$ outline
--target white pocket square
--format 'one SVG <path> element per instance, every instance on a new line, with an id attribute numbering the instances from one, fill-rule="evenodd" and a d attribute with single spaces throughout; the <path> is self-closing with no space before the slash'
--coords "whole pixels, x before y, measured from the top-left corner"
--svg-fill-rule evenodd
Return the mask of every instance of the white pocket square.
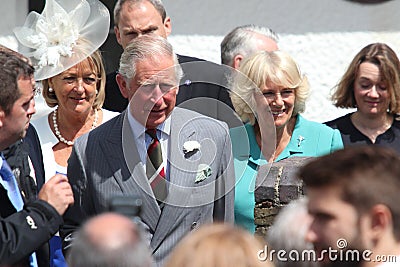
<path id="1" fill-rule="evenodd" d="M 209 165 L 205 164 L 200 164 L 198 167 L 198 168 L 196 176 L 195 183 L 198 183 L 202 181 L 211 176 L 212 172 L 211 167 Z"/>

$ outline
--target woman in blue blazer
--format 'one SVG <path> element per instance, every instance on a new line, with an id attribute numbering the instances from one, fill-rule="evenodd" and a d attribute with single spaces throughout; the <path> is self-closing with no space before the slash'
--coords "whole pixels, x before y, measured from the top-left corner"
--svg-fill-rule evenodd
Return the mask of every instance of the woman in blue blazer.
<path id="1" fill-rule="evenodd" d="M 322 156 L 344 147 L 338 130 L 334 130 L 320 123 L 309 121 L 299 114 L 304 111 L 306 99 L 309 93 L 309 84 L 306 76 L 301 74 L 295 61 L 287 54 L 281 51 L 268 52 L 263 50 L 244 61 L 239 69 L 241 73 L 234 76 L 231 86 L 231 99 L 236 112 L 246 124 L 242 127 L 233 128 L 230 133 L 233 147 L 236 181 L 235 196 L 235 223 L 245 228 L 251 232 L 255 232 L 254 215 L 255 200 L 254 196 L 255 182 L 258 170 L 261 165 L 295 156 L 308 157 Z"/>

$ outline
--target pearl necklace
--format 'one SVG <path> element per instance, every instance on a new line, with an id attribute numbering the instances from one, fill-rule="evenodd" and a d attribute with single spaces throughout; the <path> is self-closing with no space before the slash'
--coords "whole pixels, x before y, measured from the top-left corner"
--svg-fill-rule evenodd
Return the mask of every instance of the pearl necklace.
<path id="1" fill-rule="evenodd" d="M 59 140 L 60 141 L 68 145 L 69 146 L 71 146 L 75 143 L 72 141 L 66 140 L 61 134 L 58 127 L 57 120 L 57 113 L 58 107 L 54 110 L 52 118 L 54 129 L 56 135 Z M 97 125 L 98 117 L 98 113 L 96 109 L 94 111 L 94 120 L 91 129 L 92 131 Z"/>

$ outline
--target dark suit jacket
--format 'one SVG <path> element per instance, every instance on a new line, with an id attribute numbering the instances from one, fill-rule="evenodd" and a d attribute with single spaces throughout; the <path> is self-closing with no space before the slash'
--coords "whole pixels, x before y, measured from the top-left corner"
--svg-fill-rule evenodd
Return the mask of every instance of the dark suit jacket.
<path id="1" fill-rule="evenodd" d="M 68 163 L 68 175 L 74 194 L 75 202 L 64 215 L 64 226 L 59 230 L 64 242 L 63 247 L 66 248 L 71 238 L 70 234 L 77 229 L 84 220 L 107 210 L 110 198 L 116 195 L 132 195 L 139 196 L 142 200 L 142 210 L 139 223 L 144 231 L 156 262 L 159 267 L 181 238 L 199 225 L 212 222 L 216 220 L 233 222 L 233 207 L 235 178 L 233 168 L 229 133 L 225 123 L 204 116 L 192 111 L 176 108 L 171 115 L 171 133 L 169 143 L 170 150 L 168 158 L 169 166 L 169 194 L 162 212 L 153 194 L 133 138 L 133 134 L 125 112 L 81 137 L 76 141 Z M 201 148 L 196 153 L 188 154 L 183 153 L 183 144 L 189 140 L 201 142 Z M 209 170 L 207 179 L 197 180 L 203 169 Z"/>
<path id="2" fill-rule="evenodd" d="M 0 230 L 2 234 L 0 241 L 0 264 L 9 264 L 21 266 L 28 266 L 29 262 L 29 255 L 35 250 L 39 266 L 49 267 L 49 249 L 47 243 L 51 236 L 55 234 L 62 223 L 62 218 L 54 208 L 44 201 L 24 198 L 25 203 L 23 211 L 17 212 L 8 197 L 7 191 L 0 185 Z M 32 125 L 30 125 L 26 136 L 22 142 L 14 143 L 24 150 L 22 154 L 26 156 L 28 153 L 35 170 L 38 187 L 42 186 L 44 182 L 44 172 L 41 149 L 36 131 Z M 31 184 L 19 182 L 21 192 L 26 192 L 36 190 L 36 186 L 33 188 L 25 188 Z M 33 218 L 34 224 L 30 223 L 28 217 Z M 10 165 L 12 169 L 16 166 Z"/>
<path id="3" fill-rule="evenodd" d="M 25 141 L 28 145 L 29 149 L 28 153 L 31 161 L 33 165 L 35 172 L 37 187 L 37 191 L 39 192 L 43 185 L 45 181 L 44 169 L 42 152 L 40 142 L 36 131 L 32 124 L 30 125 L 27 132 L 26 136 L 23 140 L 24 143 Z"/>
<path id="4" fill-rule="evenodd" d="M 226 68 L 214 63 L 193 57 L 178 55 L 178 60 L 182 67 L 184 74 L 177 97 L 176 105 L 182 107 L 196 111 L 200 113 L 226 122 L 230 125 L 229 119 L 226 114 L 230 112 L 232 113 L 233 107 L 229 96 L 229 92 L 226 87 Z M 107 75 L 106 89 L 106 97 L 103 107 L 108 110 L 122 112 L 128 104 L 128 100 L 121 95 L 119 88 L 116 82 L 116 72 Z"/>

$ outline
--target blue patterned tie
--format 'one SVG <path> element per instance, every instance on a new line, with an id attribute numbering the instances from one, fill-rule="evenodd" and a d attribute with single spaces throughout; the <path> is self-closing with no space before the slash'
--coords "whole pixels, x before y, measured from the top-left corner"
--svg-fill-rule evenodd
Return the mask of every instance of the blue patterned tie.
<path id="1" fill-rule="evenodd" d="M 9 165 L 6 161 L 2 153 L 1 155 L 1 163 L 0 175 L 2 178 L 2 184 L 3 186 L 7 191 L 8 196 L 11 202 L 17 211 L 17 212 L 22 210 L 24 205 L 23 200 L 20 193 L 16 179 Z M 36 254 L 34 253 L 30 255 L 30 266 L 34 267 L 38 267 L 37 261 Z"/>

